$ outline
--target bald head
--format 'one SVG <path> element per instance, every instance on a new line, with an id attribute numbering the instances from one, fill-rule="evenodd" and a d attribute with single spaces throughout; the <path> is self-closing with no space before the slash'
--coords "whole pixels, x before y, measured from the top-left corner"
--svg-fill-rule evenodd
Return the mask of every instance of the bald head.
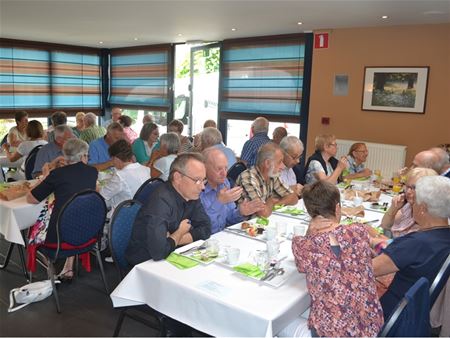
<path id="1" fill-rule="evenodd" d="M 253 133 L 260 133 L 264 132 L 266 135 L 268 132 L 269 126 L 269 122 L 266 118 L 262 117 L 257 117 L 252 124 Z"/>
<path id="2" fill-rule="evenodd" d="M 438 147 L 434 147 L 429 150 L 434 153 L 437 157 L 437 158 L 436 168 L 432 168 L 435 170 L 439 173 L 443 173 L 448 167 L 450 164 L 449 154 L 442 148 Z"/>
<path id="3" fill-rule="evenodd" d="M 208 184 L 212 187 L 215 188 L 219 185 L 224 183 L 226 178 L 227 173 L 228 163 L 227 159 L 224 153 L 220 150 L 213 147 L 211 147 L 204 150 L 203 153 L 205 160 L 206 176 L 208 180 Z"/>
<path id="4" fill-rule="evenodd" d="M 436 166 L 438 162 L 438 157 L 434 152 L 430 150 L 425 150 L 427 151 L 422 151 L 416 154 L 413 160 L 412 166 L 415 167 L 428 168 L 435 169 Z"/>

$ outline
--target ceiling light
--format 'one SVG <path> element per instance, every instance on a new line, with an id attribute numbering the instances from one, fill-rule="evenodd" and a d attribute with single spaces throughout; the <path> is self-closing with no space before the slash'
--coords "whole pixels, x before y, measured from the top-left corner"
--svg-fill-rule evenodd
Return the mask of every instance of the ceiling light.
<path id="1" fill-rule="evenodd" d="M 297 22 L 298 25 L 302 25 L 304 23 L 300 22 Z"/>
<path id="2" fill-rule="evenodd" d="M 183 35 L 180 33 L 177 35 L 180 37 Z"/>
<path id="3" fill-rule="evenodd" d="M 103 41 L 99 41 L 99 44 L 103 44 Z"/>
<path id="4" fill-rule="evenodd" d="M 386 15 L 381 16 L 382 19 L 388 19 L 388 16 Z"/>
<path id="5" fill-rule="evenodd" d="M 235 28 L 230 29 L 233 31 L 234 31 L 238 30 Z"/>
<path id="6" fill-rule="evenodd" d="M 138 41 L 138 38 L 136 37 L 135 36 L 134 41 Z"/>

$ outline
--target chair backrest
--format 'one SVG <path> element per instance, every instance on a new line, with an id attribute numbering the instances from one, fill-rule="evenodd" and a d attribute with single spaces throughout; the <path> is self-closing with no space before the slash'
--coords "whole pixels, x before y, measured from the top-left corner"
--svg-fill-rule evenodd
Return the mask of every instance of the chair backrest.
<path id="1" fill-rule="evenodd" d="M 57 228 L 58 248 L 60 243 L 67 243 L 74 246 L 79 246 L 86 243 L 94 238 L 100 239 L 103 233 L 103 228 L 105 223 L 107 210 L 104 199 L 100 194 L 93 190 L 88 189 L 75 194 L 70 200 L 65 203 L 60 212 L 57 219 Z"/>
<path id="2" fill-rule="evenodd" d="M 25 161 L 25 176 L 27 180 L 31 180 L 33 177 L 32 178 L 32 173 L 34 168 L 36 157 L 39 150 L 42 146 L 43 145 L 38 145 L 32 149 L 28 155 Z"/>
<path id="3" fill-rule="evenodd" d="M 112 216 L 109 226 L 109 240 L 110 250 L 115 264 L 118 270 L 121 280 L 126 275 L 129 265 L 125 258 L 125 254 L 132 232 L 134 221 L 142 205 L 138 200 L 125 200 L 117 206 Z"/>
<path id="4" fill-rule="evenodd" d="M 450 254 L 449 254 L 440 269 L 434 280 L 431 285 L 430 290 L 430 304 L 431 308 L 432 308 L 437 298 L 441 292 L 448 279 L 450 275 Z"/>
<path id="5" fill-rule="evenodd" d="M 142 204 L 145 204 L 148 200 L 150 195 L 157 186 L 164 182 L 164 181 L 158 178 L 150 178 L 142 184 L 136 192 L 133 198 L 133 199 L 138 201 Z"/>
<path id="6" fill-rule="evenodd" d="M 237 162 L 231 166 L 227 173 L 227 177 L 229 181 L 231 186 L 234 186 L 237 179 L 240 174 L 247 169 L 247 166 L 242 162 Z"/>
<path id="7" fill-rule="evenodd" d="M 430 322 L 430 313 L 429 282 L 425 277 L 421 277 L 406 293 L 404 297 L 399 303 L 386 322 L 379 336 L 382 337 L 421 337 L 430 336 L 431 331 Z"/>

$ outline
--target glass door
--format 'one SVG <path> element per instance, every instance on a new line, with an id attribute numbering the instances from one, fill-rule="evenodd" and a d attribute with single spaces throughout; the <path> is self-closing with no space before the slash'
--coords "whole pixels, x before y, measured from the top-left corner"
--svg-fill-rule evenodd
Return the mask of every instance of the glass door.
<path id="1" fill-rule="evenodd" d="M 189 117 L 188 121 L 189 125 L 189 135 L 194 135 L 202 131 L 204 122 L 211 119 L 217 123 L 218 111 L 219 80 L 220 62 L 220 44 L 216 43 L 191 48 L 190 69 L 190 102 L 189 100 L 190 108 Z"/>

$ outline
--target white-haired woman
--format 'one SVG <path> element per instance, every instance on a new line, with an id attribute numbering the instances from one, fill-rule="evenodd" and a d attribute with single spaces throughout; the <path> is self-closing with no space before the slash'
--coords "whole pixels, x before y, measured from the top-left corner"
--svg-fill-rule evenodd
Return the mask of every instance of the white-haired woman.
<path id="1" fill-rule="evenodd" d="M 55 197 L 55 202 L 48 226 L 47 235 L 45 241 L 47 243 L 57 243 L 57 219 L 60 211 L 64 205 L 74 194 L 87 189 L 95 189 L 98 173 L 94 167 L 87 165 L 88 153 L 89 144 L 79 139 L 71 139 L 66 141 L 63 147 L 63 153 L 66 164 L 49 172 L 47 176 L 33 189 L 27 195 L 27 202 L 35 204 L 39 203 L 53 193 Z M 66 261 L 63 269 L 59 275 L 60 280 L 70 280 L 73 276 L 73 257 L 69 257 Z"/>
<path id="2" fill-rule="evenodd" d="M 421 277 L 426 277 L 431 284 L 450 251 L 450 227 L 448 221 L 450 214 L 450 180 L 442 176 L 426 176 L 420 178 L 415 184 L 415 201 L 412 206 L 413 216 L 419 227 L 418 231 L 397 238 L 386 248 L 382 254 L 373 259 L 373 264 L 375 276 L 381 276 L 395 272 L 396 274 L 386 293 L 380 298 L 385 318 L 389 318 L 392 311 L 410 287 Z"/>
<path id="3" fill-rule="evenodd" d="M 164 134 L 160 137 L 160 149 L 154 152 L 155 156 L 152 156 L 149 163 L 151 170 L 151 174 L 152 178 L 157 177 L 167 182 L 169 175 L 170 171 L 170 167 L 172 163 L 176 158 L 181 146 L 179 136 L 173 132 L 168 133 Z"/>

